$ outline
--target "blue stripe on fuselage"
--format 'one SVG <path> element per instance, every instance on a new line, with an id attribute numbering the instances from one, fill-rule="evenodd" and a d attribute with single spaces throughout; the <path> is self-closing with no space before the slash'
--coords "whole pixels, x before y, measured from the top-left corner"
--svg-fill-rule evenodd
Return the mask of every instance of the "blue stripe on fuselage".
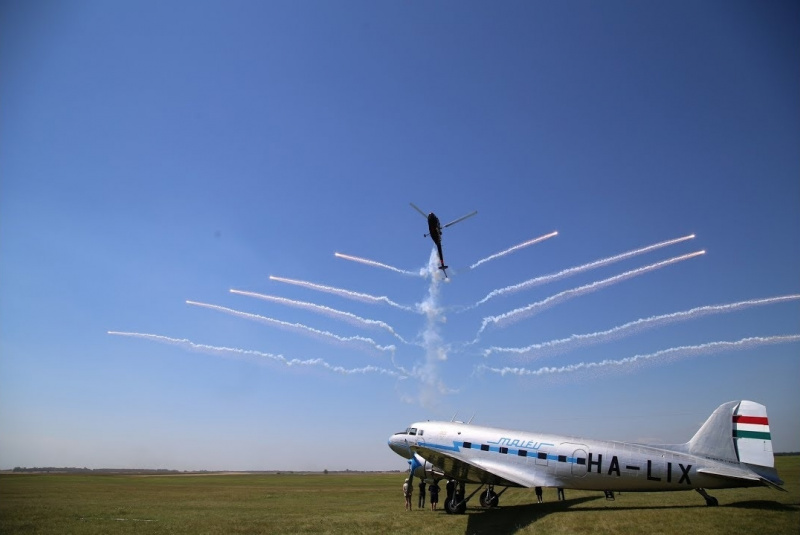
<path id="1" fill-rule="evenodd" d="M 459 453 L 464 445 L 463 441 L 454 441 L 452 446 L 441 444 L 429 443 L 419 444 L 432 449 L 448 451 Z M 547 460 L 557 462 L 566 462 L 572 464 L 577 464 L 577 457 L 567 457 L 565 461 L 559 461 L 559 456 L 555 454 L 547 454 Z M 518 455 L 520 450 L 518 449 L 509 448 L 507 452 L 508 455 Z M 488 452 L 499 453 L 500 448 L 496 446 L 490 446 Z M 471 443 L 470 448 L 466 449 L 472 449 L 481 450 L 480 444 L 475 443 Z M 535 456 L 531 454 L 530 458 L 535 458 Z M 542 444 L 545 445 L 552 445 L 550 444 Z"/>

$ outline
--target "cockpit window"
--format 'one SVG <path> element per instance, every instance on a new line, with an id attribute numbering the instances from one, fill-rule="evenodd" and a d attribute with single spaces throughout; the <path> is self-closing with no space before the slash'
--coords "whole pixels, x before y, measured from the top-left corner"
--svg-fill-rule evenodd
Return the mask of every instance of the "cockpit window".
<path id="1" fill-rule="evenodd" d="M 406 429 L 406 434 L 411 435 L 416 435 L 418 429 L 411 427 Z"/>
<path id="2" fill-rule="evenodd" d="M 420 429 L 419 430 L 418 435 L 421 436 L 423 436 L 424 432 L 424 430 Z"/>

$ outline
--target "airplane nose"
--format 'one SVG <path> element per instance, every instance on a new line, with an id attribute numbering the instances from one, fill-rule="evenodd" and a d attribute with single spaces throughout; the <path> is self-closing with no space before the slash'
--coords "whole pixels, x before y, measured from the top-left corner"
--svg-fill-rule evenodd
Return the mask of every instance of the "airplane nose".
<path id="1" fill-rule="evenodd" d="M 388 442 L 389 447 L 396 453 L 404 458 L 409 459 L 413 457 L 413 453 L 412 453 L 406 440 L 406 435 L 403 433 L 393 434 L 389 439 Z"/>

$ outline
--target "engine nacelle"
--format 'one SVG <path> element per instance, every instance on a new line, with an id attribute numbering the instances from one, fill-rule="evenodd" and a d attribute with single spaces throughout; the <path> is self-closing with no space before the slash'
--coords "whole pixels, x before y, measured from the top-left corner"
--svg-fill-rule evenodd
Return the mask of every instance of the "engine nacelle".
<path id="1" fill-rule="evenodd" d="M 413 454 L 415 455 L 408 461 L 410 466 L 410 472 L 412 476 L 428 481 L 432 481 L 442 479 L 444 475 L 443 471 L 430 463 L 417 454 Z"/>

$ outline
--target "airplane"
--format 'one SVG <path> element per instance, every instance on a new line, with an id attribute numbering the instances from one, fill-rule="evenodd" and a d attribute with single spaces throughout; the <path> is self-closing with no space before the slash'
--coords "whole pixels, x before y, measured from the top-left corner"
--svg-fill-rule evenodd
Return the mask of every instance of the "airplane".
<path id="1" fill-rule="evenodd" d="M 604 441 L 479 426 L 456 421 L 428 421 L 414 423 L 404 431 L 391 436 L 387 444 L 394 452 L 407 459 L 410 466 L 409 484 L 413 484 L 413 476 L 436 482 L 442 479 L 456 482 L 457 486 L 443 504 L 448 514 L 463 514 L 470 499 L 482 490 L 479 499 L 482 507 L 496 507 L 503 492 L 512 487 L 555 487 L 561 489 L 594 490 L 606 492 L 606 499 L 613 499 L 613 492 L 639 492 L 695 490 L 704 498 L 708 506 L 718 506 L 718 500 L 707 493 L 706 489 L 764 486 L 783 491 L 783 483 L 775 469 L 766 406 L 742 399 L 721 404 L 687 443 L 675 445 L 651 445 L 612 441 Z M 480 485 L 466 498 L 466 482 Z M 498 494 L 494 487 L 505 487 Z"/>
<path id="2" fill-rule="evenodd" d="M 446 268 L 450 267 L 444 264 L 441 240 L 442 230 L 477 214 L 477 210 L 448 223 L 442 227 L 438 218 L 432 211 L 428 215 L 413 203 L 409 204 L 428 221 L 429 233 L 423 235 L 426 237 L 431 237 L 437 248 L 440 264 L 439 269 L 441 269 L 447 278 Z"/>

